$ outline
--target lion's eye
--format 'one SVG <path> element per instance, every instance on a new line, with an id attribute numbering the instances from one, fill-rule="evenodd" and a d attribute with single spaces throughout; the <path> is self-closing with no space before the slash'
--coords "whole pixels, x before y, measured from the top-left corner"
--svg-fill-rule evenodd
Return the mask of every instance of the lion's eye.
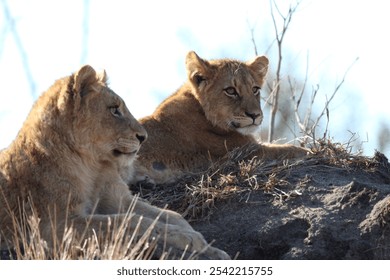
<path id="1" fill-rule="evenodd" d="M 252 91 L 255 96 L 259 95 L 260 91 L 260 87 L 255 86 L 255 87 L 252 88 Z"/>
<path id="2" fill-rule="evenodd" d="M 230 97 L 235 97 L 233 98 L 239 97 L 239 95 L 235 88 L 233 87 L 228 87 L 224 89 L 225 94 Z"/>
<path id="3" fill-rule="evenodd" d="M 116 117 L 121 117 L 122 115 L 121 110 L 120 112 L 119 106 L 112 106 L 114 107 L 110 107 L 110 110 L 113 116 L 114 115 Z"/>

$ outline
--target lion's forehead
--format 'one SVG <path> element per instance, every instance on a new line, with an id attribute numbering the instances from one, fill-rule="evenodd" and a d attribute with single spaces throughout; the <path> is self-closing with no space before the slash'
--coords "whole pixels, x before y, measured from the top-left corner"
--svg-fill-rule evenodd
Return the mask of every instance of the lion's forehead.
<path id="1" fill-rule="evenodd" d="M 121 97 L 108 87 L 104 87 L 100 90 L 100 94 L 104 97 L 109 101 L 111 101 L 111 103 L 124 103 L 123 99 Z M 111 104 L 114 105 L 116 104 Z"/>
<path id="2" fill-rule="evenodd" d="M 253 77 L 251 75 L 247 74 L 245 75 L 236 75 L 231 77 L 231 81 L 232 85 L 238 89 L 246 92 L 248 91 L 251 95 L 253 95 L 252 88 L 256 85 L 257 87 L 257 84 Z"/>
<path id="3" fill-rule="evenodd" d="M 247 94 L 253 95 L 252 87 L 257 86 L 261 86 L 259 82 L 255 80 L 251 73 L 246 65 L 242 65 L 235 64 L 233 65 L 229 64 L 229 66 L 224 69 L 221 69 L 220 73 L 215 81 L 216 83 L 220 83 L 225 88 L 233 86 L 240 92 L 243 94 L 249 93 Z"/>
<path id="4" fill-rule="evenodd" d="M 107 96 L 108 97 L 118 99 L 119 97 L 115 92 L 108 87 L 103 87 L 101 91 L 101 93 Z"/>

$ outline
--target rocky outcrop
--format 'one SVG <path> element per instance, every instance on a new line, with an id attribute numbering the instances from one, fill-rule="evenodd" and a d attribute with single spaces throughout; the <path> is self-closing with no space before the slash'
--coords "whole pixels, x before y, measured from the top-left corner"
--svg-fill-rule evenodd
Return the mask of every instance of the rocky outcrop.
<path id="1" fill-rule="evenodd" d="M 194 222 L 193 226 L 211 240 L 215 240 L 215 246 L 225 250 L 233 257 L 240 259 L 390 259 L 390 172 L 388 160 L 378 152 L 373 159 L 366 160 L 367 166 L 339 166 L 328 164 L 307 164 L 303 162 L 292 167 L 281 176 L 283 182 L 290 182 L 282 186 L 275 186 L 272 191 L 255 190 L 250 192 L 246 200 L 234 198 L 216 203 L 212 213 L 207 220 Z"/>
<path id="2" fill-rule="evenodd" d="M 194 228 L 202 233 L 208 241 L 215 240 L 213 245 L 228 252 L 232 258 L 243 259 L 390 259 L 390 164 L 383 154 L 377 153 L 372 157 L 353 156 L 339 147 L 330 146 L 310 158 L 292 162 L 263 162 L 255 159 L 245 160 L 242 153 L 230 155 L 224 162 L 215 166 L 206 174 L 185 178 L 181 182 L 168 186 L 158 186 L 151 190 L 144 186 L 132 187 L 155 204 L 162 206 L 166 204 L 171 208 L 180 212 L 191 221 Z"/>

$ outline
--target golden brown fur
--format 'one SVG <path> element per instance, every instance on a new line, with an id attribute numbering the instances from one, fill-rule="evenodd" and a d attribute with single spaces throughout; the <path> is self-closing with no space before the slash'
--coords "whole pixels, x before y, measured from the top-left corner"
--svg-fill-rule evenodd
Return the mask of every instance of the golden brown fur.
<path id="1" fill-rule="evenodd" d="M 264 82 L 268 67 L 268 59 L 263 56 L 257 57 L 252 61 L 246 63 L 235 60 L 225 59 L 208 61 L 200 58 L 195 52 L 189 52 L 186 59 L 186 64 L 188 80 L 178 91 L 163 101 L 153 114 L 140 120 L 149 135 L 149 140 L 140 148 L 139 157 L 135 163 L 136 174 L 135 180 L 148 180 L 155 183 L 162 183 L 174 181 L 184 172 L 204 170 L 213 161 L 221 157 L 234 148 L 257 142 L 255 135 L 264 117 L 260 105 L 260 89 Z M 299 157 L 307 155 L 307 150 L 290 145 L 259 144 L 255 155 L 259 158 L 268 159 Z"/>
<path id="2" fill-rule="evenodd" d="M 72 224 L 79 235 L 86 233 L 86 238 L 92 236 L 94 231 L 100 236 L 112 230 L 114 224 L 107 221 L 123 222 L 133 198 L 119 172 L 132 176 L 132 163 L 142 143 L 147 137 L 146 132 L 130 113 L 122 99 L 107 87 L 105 73 L 98 76 L 92 67 L 84 66 L 77 73 L 59 80 L 37 100 L 18 135 L 11 145 L 0 153 L 0 244 L 3 248 L 15 246 L 13 217 L 31 216 L 33 208 L 39 218 L 42 238 L 52 245 L 63 236 L 65 225 Z M 126 230 L 128 235 L 134 234 L 138 221 L 139 225 L 138 236 L 142 236 L 153 223 L 158 220 L 152 231 L 151 237 L 159 237 L 159 247 L 173 248 L 182 252 L 188 246 L 188 252 L 205 250 L 204 255 L 209 258 L 229 258 L 225 253 L 208 245 L 200 233 L 194 231 L 190 225 L 177 213 L 157 208 L 138 200 Z"/>

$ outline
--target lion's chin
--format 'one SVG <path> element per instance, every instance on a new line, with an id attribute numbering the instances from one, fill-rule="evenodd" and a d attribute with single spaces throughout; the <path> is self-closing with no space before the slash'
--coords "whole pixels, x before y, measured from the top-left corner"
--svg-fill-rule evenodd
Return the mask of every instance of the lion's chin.
<path id="1" fill-rule="evenodd" d="M 243 135 L 251 135 L 255 136 L 259 134 L 260 132 L 260 126 L 256 125 L 250 125 L 248 126 L 236 128 L 236 131 Z"/>

